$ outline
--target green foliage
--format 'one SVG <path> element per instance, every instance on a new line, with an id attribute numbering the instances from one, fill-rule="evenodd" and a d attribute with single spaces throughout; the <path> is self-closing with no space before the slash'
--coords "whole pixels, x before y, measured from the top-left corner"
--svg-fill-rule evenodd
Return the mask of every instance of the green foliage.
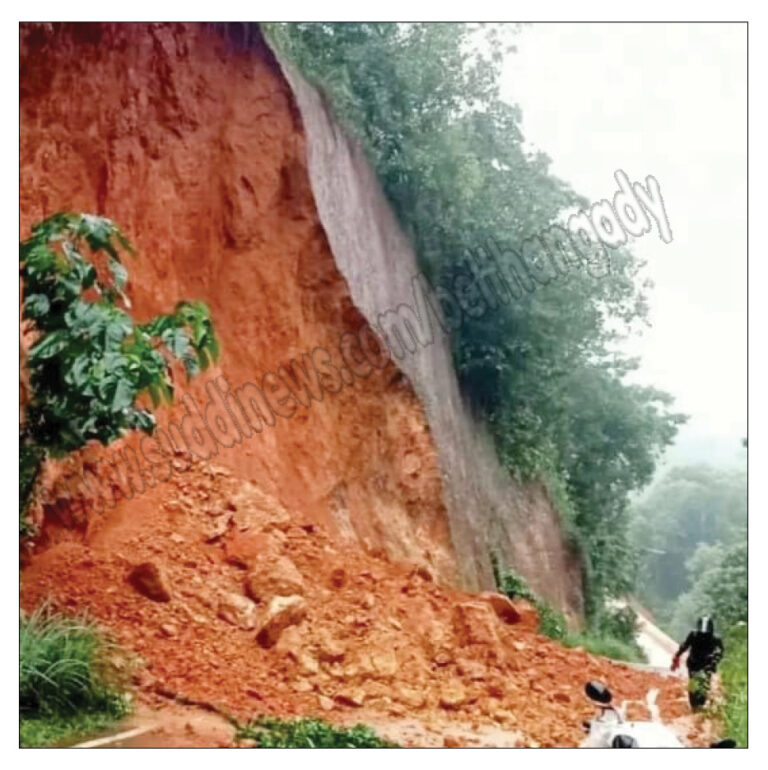
<path id="1" fill-rule="evenodd" d="M 274 44 L 326 93 L 337 113 L 363 142 L 388 198 L 414 244 L 423 269 L 436 286 L 451 291 L 470 276 L 469 254 L 492 254 L 508 272 L 514 262 L 509 249 L 518 250 L 586 201 L 550 173 L 548 157 L 527 151 L 520 127 L 520 109 L 500 99 L 499 72 L 516 30 L 512 25 L 303 23 L 265 25 Z M 654 389 L 625 384 L 624 377 L 638 365 L 613 353 L 618 337 L 646 320 L 647 303 L 637 274 L 642 265 L 627 251 L 596 248 L 586 258 L 566 248 L 561 262 L 576 267 L 559 276 L 543 253 L 534 263 L 550 278 L 546 285 L 477 317 L 467 317 L 452 336 L 455 364 L 464 392 L 491 427 L 503 464 L 519 476 L 545 476 L 577 531 L 588 561 L 590 611 L 601 606 L 606 596 L 623 596 L 634 579 L 634 559 L 627 540 L 627 494 L 649 482 L 661 450 L 672 441 L 682 416 L 670 412 L 670 397 Z"/>
<path id="2" fill-rule="evenodd" d="M 739 747 L 747 747 L 748 743 L 748 628 L 745 623 L 734 626 L 725 637 L 725 653 L 721 666 L 720 673 L 725 697 L 722 712 L 725 735 L 734 739 Z"/>
<path id="3" fill-rule="evenodd" d="M 311 719 L 300 719 L 292 721 L 285 721 L 265 717 L 238 728 L 237 739 L 251 739 L 257 742 L 257 748 L 386 748 L 397 746 L 380 738 L 369 727 L 359 724 L 349 728 L 338 728 L 322 721 Z"/>
<path id="4" fill-rule="evenodd" d="M 23 279 L 23 315 L 40 335 L 28 355 L 31 391 L 21 435 L 23 473 L 20 482 L 21 502 L 26 506 L 40 462 L 46 452 L 56 457 L 80 448 L 93 439 L 108 444 L 134 428 L 151 433 L 156 422 L 152 412 L 136 403 L 141 394 L 147 394 L 155 406 L 172 400 L 171 360 L 181 360 L 190 378 L 209 366 L 217 358 L 219 350 L 207 307 L 201 302 L 179 302 L 174 312 L 138 325 L 120 304 L 130 307 L 125 292 L 128 275 L 121 257 L 132 248 L 117 226 L 108 219 L 86 214 L 58 213 L 32 228 L 32 236 L 20 245 L 21 274 Z"/>
<path id="5" fill-rule="evenodd" d="M 536 607 L 539 617 L 538 631 L 568 647 L 581 647 L 594 654 L 625 661 L 643 662 L 645 658 L 635 639 L 636 616 L 630 607 L 603 612 L 600 616 L 600 622 L 582 633 L 570 632 L 565 616 L 535 594 L 522 577 L 511 571 L 500 570 L 494 557 L 494 566 L 498 589 L 512 599 L 521 598 L 531 602 Z"/>
<path id="6" fill-rule="evenodd" d="M 22 614 L 20 621 L 20 672 L 19 676 L 20 736 L 22 745 L 42 745 L 59 740 L 72 733 L 81 733 L 104 726 L 123 717 L 128 711 L 126 699 L 119 693 L 119 683 L 110 667 L 107 656 L 114 651 L 90 623 L 57 615 L 42 607 L 30 616 Z"/>
<path id="7" fill-rule="evenodd" d="M 641 556 L 637 594 L 655 610 L 666 601 L 673 600 L 692 587 L 691 574 L 686 565 L 701 545 L 729 544 L 746 540 L 747 507 L 746 486 L 746 473 L 742 471 L 728 471 L 701 465 L 675 467 L 667 472 L 644 499 L 634 506 L 631 529 L 632 538 Z M 704 559 L 706 554 L 702 551 L 699 558 Z"/>
<path id="8" fill-rule="evenodd" d="M 687 563 L 689 582 L 691 589 L 678 598 L 669 625 L 673 633 L 681 638 L 694 624 L 697 617 L 704 615 L 711 615 L 719 629 L 725 630 L 740 622 L 748 622 L 748 549 L 746 540 L 729 546 L 701 544 Z"/>
<path id="9" fill-rule="evenodd" d="M 647 662 L 645 656 L 637 645 L 633 643 L 628 643 L 620 639 L 605 635 L 586 632 L 588 633 L 569 633 L 561 640 L 564 645 L 571 648 L 580 647 L 592 654 L 623 661 L 641 663 Z"/>
<path id="10" fill-rule="evenodd" d="M 654 613 L 657 619 L 673 636 L 682 638 L 700 614 L 713 615 L 721 629 L 739 620 L 746 620 L 747 575 L 746 570 L 746 533 L 747 517 L 746 472 L 697 465 L 672 468 L 634 508 L 630 532 L 639 554 L 639 573 L 636 594 Z M 722 563 L 727 552 L 728 560 Z"/>

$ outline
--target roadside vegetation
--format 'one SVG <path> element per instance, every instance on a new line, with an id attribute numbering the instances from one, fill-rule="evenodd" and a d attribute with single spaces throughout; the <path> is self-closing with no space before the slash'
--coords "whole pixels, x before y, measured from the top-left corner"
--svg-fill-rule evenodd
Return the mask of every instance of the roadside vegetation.
<path id="1" fill-rule="evenodd" d="M 500 77 L 503 60 L 514 49 L 514 25 L 354 23 L 263 24 L 275 47 L 326 95 L 337 114 L 364 146 L 384 190 L 434 287 L 449 290 L 472 277 L 473 258 L 485 259 L 491 253 L 507 271 L 515 265 L 511 252 L 589 203 L 549 171 L 550 160 L 541 152 L 529 152 L 522 132 L 520 108 L 501 98 Z M 481 317 L 467 317 L 451 332 L 454 362 L 464 394 L 491 429 L 501 461 L 516 477 L 543 479 L 561 512 L 564 530 L 578 543 L 586 561 L 587 615 L 597 625 L 610 597 L 622 597 L 632 589 L 637 558 L 628 535 L 630 494 L 651 481 L 657 460 L 685 418 L 672 410 L 672 397 L 661 391 L 627 382 L 637 363 L 616 353 L 616 341 L 648 321 L 642 263 L 627 249 L 617 248 L 598 266 L 564 246 L 557 259 L 577 267 Z M 543 251 L 531 260 L 546 273 L 550 264 Z"/>
<path id="2" fill-rule="evenodd" d="M 108 727 L 125 716 L 129 710 L 129 703 L 123 692 L 125 684 L 118 675 L 112 659 L 120 652 L 102 636 L 91 623 L 81 619 L 65 618 L 43 607 L 30 615 L 21 614 L 19 631 L 20 651 L 20 745 L 25 747 L 50 745 L 64 740 L 70 741 Z"/>
<path id="3" fill-rule="evenodd" d="M 134 250 L 112 220 L 88 214 L 59 213 L 32 227 L 32 236 L 20 244 L 20 262 L 23 285 L 23 317 L 27 330 L 36 336 L 26 359 L 30 394 L 20 429 L 20 534 L 29 534 L 31 530 L 26 514 L 45 457 L 59 457 L 84 447 L 91 440 L 107 445 L 134 428 L 151 434 L 156 423 L 151 410 L 137 401 L 145 394 L 154 406 L 173 400 L 171 362 L 180 361 L 191 378 L 216 360 L 219 350 L 208 309 L 202 302 L 179 302 L 172 314 L 160 315 L 142 324 L 134 323 L 126 294 L 128 275 L 123 259 Z"/>
<path id="4" fill-rule="evenodd" d="M 632 609 L 627 607 L 601 613 L 597 622 L 594 618 L 584 631 L 578 632 L 570 631 L 565 616 L 535 594 L 523 578 L 511 571 L 500 571 L 496 569 L 497 587 L 511 599 L 522 598 L 530 602 L 536 607 L 539 617 L 538 631 L 570 648 L 580 647 L 593 654 L 624 661 L 641 663 L 646 661 L 644 654 L 636 641 L 636 615 Z"/>
<path id="5" fill-rule="evenodd" d="M 23 317 L 26 331 L 35 337 L 24 363 L 29 375 L 29 395 L 20 426 L 19 530 L 22 537 L 35 534 L 27 514 L 45 458 L 63 456 L 95 441 L 107 445 L 133 429 L 152 433 L 156 422 L 150 407 L 173 400 L 171 366 L 180 361 L 190 378 L 206 368 L 217 358 L 219 350 L 208 309 L 202 302 L 179 302 L 174 311 L 138 325 L 132 317 L 126 292 L 128 276 L 122 257 L 133 252 L 129 242 L 112 220 L 88 214 L 59 213 L 32 227 L 32 236 L 20 244 L 20 263 L 23 286 Z M 40 609 L 30 616 L 20 616 L 20 739 L 22 746 L 45 745 L 104 728 L 126 714 L 127 702 L 107 660 L 112 649 L 91 624 Z"/>
<path id="6" fill-rule="evenodd" d="M 725 639 L 725 654 L 721 667 L 721 677 L 724 694 L 722 713 L 724 735 L 733 738 L 739 747 L 747 747 L 748 743 L 748 625 L 740 624 L 730 630 Z"/>
<path id="7" fill-rule="evenodd" d="M 396 745 L 378 737 L 372 729 L 361 724 L 348 728 L 339 728 L 322 721 L 313 719 L 302 719 L 287 721 L 269 718 L 263 718 L 238 728 L 236 736 L 238 741 L 253 740 L 256 748 L 381 748 L 396 747 Z"/>

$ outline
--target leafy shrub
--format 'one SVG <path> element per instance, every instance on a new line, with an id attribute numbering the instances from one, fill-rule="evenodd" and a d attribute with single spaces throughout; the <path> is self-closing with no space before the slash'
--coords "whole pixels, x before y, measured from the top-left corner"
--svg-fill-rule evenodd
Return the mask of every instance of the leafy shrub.
<path id="1" fill-rule="evenodd" d="M 511 571 L 503 571 L 498 582 L 499 590 L 504 593 L 512 599 L 521 598 L 531 602 L 536 608 L 539 616 L 538 631 L 544 635 L 556 640 L 561 640 L 566 636 L 568 629 L 567 622 L 563 614 L 538 597 L 530 588 L 525 580 L 519 575 Z"/>
<path id="2" fill-rule="evenodd" d="M 539 631 L 543 634 L 555 640 L 562 640 L 567 633 L 568 626 L 565 617 L 562 613 L 543 602 L 539 602 L 537 605 L 539 616 Z"/>
<path id="3" fill-rule="evenodd" d="M 724 701 L 722 713 L 726 735 L 736 740 L 738 746 L 744 747 L 748 746 L 748 626 L 741 622 L 728 631 L 724 641 L 725 652 L 720 671 L 724 693 Z"/>
<path id="4" fill-rule="evenodd" d="M 379 738 L 369 727 L 359 724 L 349 728 L 338 728 L 322 721 L 311 719 L 302 719 L 287 721 L 264 717 L 238 729 L 237 738 L 255 740 L 258 748 L 382 748 L 393 747 L 397 745 Z"/>
<path id="5" fill-rule="evenodd" d="M 31 237 L 19 245 L 23 288 L 23 316 L 39 334 L 28 355 L 31 397 L 26 409 L 20 437 L 22 460 L 19 497 L 24 508 L 32 493 L 37 471 L 46 454 L 57 456 L 79 449 L 92 439 L 108 444 L 134 428 L 150 433 L 156 424 L 152 412 L 136 404 L 138 396 L 147 393 L 155 407 L 174 398 L 170 371 L 171 359 L 180 360 L 191 378 L 217 358 L 219 349 L 208 310 L 202 302 L 180 302 L 172 314 L 158 316 L 139 325 L 122 306 L 130 307 L 125 291 L 128 275 L 121 256 L 132 251 L 130 244 L 112 220 L 87 214 L 58 213 L 33 227 Z"/>
<path id="6" fill-rule="evenodd" d="M 31 615 L 22 614 L 20 620 L 20 651 L 19 696 L 21 741 L 23 745 L 38 745 L 59 739 L 70 733 L 104 726 L 124 716 L 128 710 L 127 701 L 120 693 L 120 682 L 107 658 L 115 651 L 88 622 L 58 615 L 43 607 Z"/>

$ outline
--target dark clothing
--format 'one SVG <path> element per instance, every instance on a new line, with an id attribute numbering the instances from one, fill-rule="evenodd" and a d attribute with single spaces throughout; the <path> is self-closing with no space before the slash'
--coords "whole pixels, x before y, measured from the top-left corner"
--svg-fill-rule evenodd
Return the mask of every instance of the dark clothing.
<path id="1" fill-rule="evenodd" d="M 695 711 L 702 708 L 706 705 L 710 693 L 712 673 L 708 670 L 698 671 L 689 671 L 688 694 L 690 707 Z"/>
<path id="2" fill-rule="evenodd" d="M 690 673 L 705 671 L 710 674 L 714 673 L 723 655 L 723 645 L 721 639 L 713 634 L 707 634 L 692 630 L 688 635 L 683 643 L 677 651 L 676 657 L 681 656 L 686 650 L 690 650 L 687 661 L 687 667 Z"/>

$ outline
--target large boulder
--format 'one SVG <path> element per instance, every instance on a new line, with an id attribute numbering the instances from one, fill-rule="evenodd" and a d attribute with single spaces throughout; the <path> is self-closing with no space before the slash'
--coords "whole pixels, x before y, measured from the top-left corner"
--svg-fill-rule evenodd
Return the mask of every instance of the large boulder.
<path id="1" fill-rule="evenodd" d="M 258 643 L 265 648 L 271 648 L 276 644 L 285 629 L 301 622 L 307 615 L 307 604 L 303 597 L 296 595 L 291 596 L 277 596 L 272 599 L 266 612 L 262 619 L 261 626 L 256 638 Z"/>
<path id="2" fill-rule="evenodd" d="M 460 707 L 467 702 L 468 698 L 466 691 L 462 683 L 458 679 L 453 679 L 444 684 L 441 688 L 439 698 L 439 702 L 440 706 L 446 709 L 455 709 Z"/>
<path id="3" fill-rule="evenodd" d="M 247 630 L 255 628 L 257 617 L 257 607 L 255 603 L 246 597 L 233 592 L 225 592 L 220 595 L 217 610 L 218 617 L 224 620 L 234 626 Z"/>
<path id="4" fill-rule="evenodd" d="M 248 574 L 245 583 L 246 594 L 254 601 L 258 603 L 265 603 L 276 596 L 287 596 L 300 595 L 304 593 L 304 582 L 301 574 L 291 560 L 283 555 L 259 560 Z"/>
<path id="5" fill-rule="evenodd" d="M 512 625 L 520 622 L 521 616 L 515 605 L 506 595 L 491 591 L 487 591 L 480 594 L 479 598 L 488 603 L 495 613 L 504 623 Z"/>
<path id="6" fill-rule="evenodd" d="M 167 602 L 171 600 L 170 586 L 163 570 L 153 562 L 144 562 L 134 567 L 129 574 L 128 579 L 130 583 L 136 590 L 147 598 L 159 602 Z"/>
<path id="7" fill-rule="evenodd" d="M 224 543 L 225 557 L 227 562 L 244 569 L 251 569 L 260 561 L 266 561 L 277 558 L 280 546 L 279 542 L 271 534 L 252 530 L 242 532 L 237 530 L 229 536 Z"/>
<path id="8" fill-rule="evenodd" d="M 523 599 L 514 599 L 514 606 L 520 617 L 518 625 L 531 631 L 537 631 L 539 624 L 539 616 L 538 611 L 534 605 L 528 601 Z"/>
<path id="9" fill-rule="evenodd" d="M 386 678 L 394 676 L 398 670 L 398 660 L 394 649 L 379 649 L 374 651 L 370 656 L 372 667 L 377 676 Z"/>
<path id="10" fill-rule="evenodd" d="M 488 603 L 480 601 L 458 603 L 453 609 L 453 629 L 461 646 L 477 644 L 494 645 L 498 644 L 498 638 L 495 625 L 496 621 L 495 615 Z"/>

